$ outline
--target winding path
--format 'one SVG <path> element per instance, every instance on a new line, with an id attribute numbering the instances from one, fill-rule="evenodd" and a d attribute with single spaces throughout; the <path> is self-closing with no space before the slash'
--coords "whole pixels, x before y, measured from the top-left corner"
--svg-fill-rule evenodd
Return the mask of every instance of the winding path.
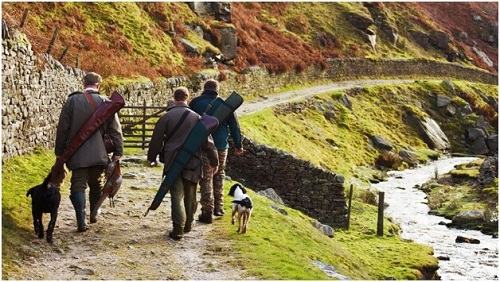
<path id="1" fill-rule="evenodd" d="M 239 116 L 251 114 L 262 110 L 271 107 L 281 104 L 304 98 L 308 98 L 325 92 L 345 89 L 379 85 L 387 85 L 401 83 L 408 83 L 415 82 L 415 79 L 390 79 L 386 80 L 358 80 L 344 81 L 320 85 L 288 91 L 277 94 L 267 96 L 256 101 L 248 102 L 244 102 L 236 111 Z"/>

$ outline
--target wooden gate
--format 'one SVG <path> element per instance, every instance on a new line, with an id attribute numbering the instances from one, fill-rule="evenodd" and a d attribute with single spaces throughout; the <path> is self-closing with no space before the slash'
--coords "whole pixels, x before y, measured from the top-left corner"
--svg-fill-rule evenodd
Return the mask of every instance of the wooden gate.
<path id="1" fill-rule="evenodd" d="M 126 106 L 120 111 L 119 116 L 124 138 L 124 147 L 146 149 L 148 147 L 156 121 L 166 112 L 167 107 L 151 106 L 146 106 L 145 100 L 143 106 Z"/>

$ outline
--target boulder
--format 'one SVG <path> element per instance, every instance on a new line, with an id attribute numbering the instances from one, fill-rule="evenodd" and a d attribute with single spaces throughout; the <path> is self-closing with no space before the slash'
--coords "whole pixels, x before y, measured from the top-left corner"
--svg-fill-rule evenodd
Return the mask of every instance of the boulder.
<path id="1" fill-rule="evenodd" d="M 494 184 L 494 180 L 498 178 L 498 157 L 487 157 L 483 162 L 480 167 L 479 170 L 479 174 L 478 181 L 480 185 L 481 190 L 482 189 L 487 186 L 490 186 Z"/>
<path id="2" fill-rule="evenodd" d="M 331 238 L 335 237 L 334 236 L 334 232 L 333 228 L 327 225 L 321 223 L 315 220 L 316 221 L 311 221 L 311 223 L 314 227 L 320 231 L 325 235 Z"/>
<path id="3" fill-rule="evenodd" d="M 371 139 L 371 141 L 374 147 L 381 150 L 390 151 L 392 150 L 393 146 L 390 142 L 386 141 L 383 137 L 377 136 L 372 136 Z"/>
<path id="4" fill-rule="evenodd" d="M 374 23 L 373 19 L 372 19 L 367 16 L 355 13 L 349 13 L 347 16 L 347 21 L 352 25 L 357 28 L 361 30 L 365 30 L 371 25 Z"/>
<path id="5" fill-rule="evenodd" d="M 237 58 L 237 31 L 235 27 L 231 25 L 220 27 L 216 27 L 220 34 L 220 39 L 217 45 L 223 56 L 225 60 L 231 60 Z"/>
<path id="6" fill-rule="evenodd" d="M 199 47 L 193 43 L 186 39 L 182 38 L 181 37 L 180 41 L 183 45 L 185 49 L 188 54 L 198 55 L 199 51 Z"/>
<path id="7" fill-rule="evenodd" d="M 284 203 L 283 201 L 273 188 L 269 188 L 265 190 L 258 191 L 257 194 L 264 196 L 270 199 L 275 202 L 283 205 Z"/>
<path id="8" fill-rule="evenodd" d="M 340 103 L 342 104 L 347 108 L 352 111 L 352 103 L 349 99 L 348 95 L 344 94 L 339 100 Z"/>
<path id="9" fill-rule="evenodd" d="M 448 96 L 437 95 L 437 107 L 442 108 L 440 107 L 444 107 L 451 103 L 451 98 L 447 97 Z"/>
<path id="10" fill-rule="evenodd" d="M 449 141 L 447 137 L 438 124 L 431 118 L 425 117 L 423 121 L 419 119 L 419 126 L 423 135 L 425 141 L 430 148 L 438 150 L 448 150 L 451 146 Z"/>
<path id="11" fill-rule="evenodd" d="M 468 128 L 467 129 L 467 140 L 470 141 L 475 141 L 479 139 L 485 139 L 487 136 L 486 132 L 481 128 L 474 127 L 470 127 Z"/>
<path id="12" fill-rule="evenodd" d="M 455 240 L 456 243 L 465 243 L 476 244 L 480 244 L 480 240 L 479 239 L 463 237 L 464 236 L 457 236 L 457 238 Z"/>
<path id="13" fill-rule="evenodd" d="M 499 135 L 495 134 L 490 136 L 486 139 L 486 144 L 489 150 L 489 155 L 497 155 L 498 153 L 498 136 Z"/>
<path id="14" fill-rule="evenodd" d="M 418 163 L 418 158 L 413 152 L 406 150 L 401 150 L 399 153 L 400 156 L 403 160 L 405 162 L 412 166 L 417 165 Z"/>
<path id="15" fill-rule="evenodd" d="M 445 50 L 448 48 L 448 44 L 450 43 L 450 37 L 446 32 L 442 31 L 435 31 L 432 36 L 433 41 L 433 45 L 440 49 Z"/>
<path id="16" fill-rule="evenodd" d="M 211 2 L 211 7 L 214 14 L 216 20 L 225 21 L 223 22 L 230 23 L 231 21 L 231 4 L 228 2 Z"/>
<path id="17" fill-rule="evenodd" d="M 471 149 L 473 154 L 480 155 L 485 155 L 489 153 L 489 149 L 488 146 L 487 146 L 484 138 L 477 138 L 471 145 Z"/>
<path id="18" fill-rule="evenodd" d="M 411 31 L 410 33 L 413 38 L 418 45 L 425 49 L 428 49 L 430 45 L 429 40 L 430 42 L 429 37 L 427 34 L 417 31 Z"/>
<path id="19" fill-rule="evenodd" d="M 485 222 L 485 215 L 483 211 L 477 210 L 468 210 L 470 211 L 465 211 L 461 212 L 452 218 L 452 225 L 456 226 L 457 225 L 461 225 L 475 223 L 480 223 Z"/>

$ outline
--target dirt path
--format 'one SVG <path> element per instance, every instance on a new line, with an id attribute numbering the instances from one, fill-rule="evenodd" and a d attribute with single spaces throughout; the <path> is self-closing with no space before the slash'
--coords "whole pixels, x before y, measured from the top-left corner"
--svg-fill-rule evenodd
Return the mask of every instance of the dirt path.
<path id="1" fill-rule="evenodd" d="M 117 195 L 114 208 L 110 208 L 108 199 L 103 203 L 102 210 L 97 223 L 90 225 L 89 231 L 82 233 L 76 232 L 75 215 L 68 196 L 64 194 L 54 235 L 54 244 L 50 245 L 44 240 L 37 239 L 34 233 L 31 242 L 22 247 L 39 256 L 27 257 L 23 260 L 15 263 L 22 268 L 19 274 L 8 275 L 10 279 L 29 280 L 237 280 L 246 279 L 241 271 L 235 271 L 227 252 L 231 246 L 216 239 L 216 230 L 220 220 L 229 220 L 228 216 L 223 217 L 210 225 L 197 222 L 193 230 L 180 241 L 171 240 L 167 235 L 172 226 L 170 212 L 170 199 L 168 194 L 160 207 L 155 211 L 150 212 L 148 216 L 143 216 L 156 192 L 160 178 L 161 170 L 144 167 L 141 163 L 143 156 L 124 158 L 122 172 L 124 176 L 124 183 Z M 46 221 L 49 215 L 45 215 Z"/>
<path id="2" fill-rule="evenodd" d="M 97 223 L 90 225 L 90 230 L 84 233 L 76 232 L 75 214 L 67 194 L 63 195 L 56 229 L 54 235 L 54 244 L 50 245 L 36 237 L 34 233 L 31 242 L 21 248 L 34 255 L 15 262 L 20 268 L 19 273 L 8 274 L 8 279 L 25 280 L 228 280 L 257 279 L 254 277 L 246 277 L 245 272 L 235 265 L 230 254 L 231 244 L 217 239 L 217 227 L 221 220 L 229 220 L 228 216 L 217 219 L 213 224 L 209 225 L 196 222 L 196 226 L 180 241 L 173 241 L 167 235 L 172 226 L 170 212 L 170 199 L 168 193 L 161 206 L 146 217 L 143 216 L 156 192 L 160 180 L 161 170 L 143 167 L 144 156 L 126 156 L 123 160 L 122 171 L 124 178 L 123 185 L 117 195 L 114 208 L 109 207 L 109 201 L 105 201 Z M 250 114 L 265 108 L 292 101 L 302 97 L 310 97 L 325 91 L 374 85 L 409 82 L 414 80 L 368 80 L 366 81 L 349 81 L 311 87 L 262 98 L 258 102 L 244 103 L 238 110 L 238 115 Z M 48 221 L 46 214 L 43 220 Z"/>
<path id="3" fill-rule="evenodd" d="M 344 81 L 320 85 L 289 91 L 274 95 L 268 96 L 261 98 L 257 101 L 251 102 L 252 103 L 244 102 L 237 110 L 237 114 L 240 116 L 254 113 L 267 108 L 271 107 L 303 98 L 308 98 L 318 94 L 330 91 L 360 87 L 380 85 L 386 85 L 398 83 L 405 83 L 414 82 L 416 79 L 389 79 L 387 80 L 366 80 Z"/>

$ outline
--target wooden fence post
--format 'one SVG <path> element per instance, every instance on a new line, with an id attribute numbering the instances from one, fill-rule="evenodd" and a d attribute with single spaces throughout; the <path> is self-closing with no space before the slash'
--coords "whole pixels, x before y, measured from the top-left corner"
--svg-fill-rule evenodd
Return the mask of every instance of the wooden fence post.
<path id="1" fill-rule="evenodd" d="M 29 10 L 27 9 L 24 10 L 24 11 L 20 25 L 20 27 L 21 29 L 24 25 L 25 21 L 26 21 Z"/>
<path id="2" fill-rule="evenodd" d="M 64 57 L 66 54 L 68 50 L 71 46 L 73 44 L 69 43 L 66 48 L 65 48 L 58 61 L 61 62 Z"/>
<path id="3" fill-rule="evenodd" d="M 143 102 L 143 115 L 142 117 L 144 121 L 142 124 L 142 149 L 144 150 L 146 146 L 145 147 L 146 141 L 146 99 L 144 99 Z"/>
<path id="4" fill-rule="evenodd" d="M 351 211 L 351 207 L 353 192 L 353 184 L 351 184 L 349 193 L 348 208 L 347 219 L 347 223 L 346 230 L 349 230 L 350 226 L 350 219 Z"/>
<path id="5" fill-rule="evenodd" d="M 48 48 L 46 52 L 47 54 L 51 54 L 50 53 L 52 49 L 56 39 L 59 31 L 59 27 L 56 27 L 55 31 L 54 32 L 53 36 L 51 40 Z"/>
<path id="6" fill-rule="evenodd" d="M 377 229 L 377 236 L 383 236 L 383 229 L 384 211 L 384 197 L 385 193 L 383 192 L 379 192 L 378 212 Z"/>

